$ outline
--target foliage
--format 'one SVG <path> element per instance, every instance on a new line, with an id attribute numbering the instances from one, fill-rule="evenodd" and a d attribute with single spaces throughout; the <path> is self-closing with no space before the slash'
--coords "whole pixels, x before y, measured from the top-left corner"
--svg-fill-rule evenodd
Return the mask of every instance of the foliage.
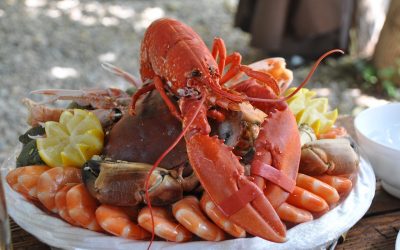
<path id="1" fill-rule="evenodd" d="M 362 81 L 361 86 L 362 89 L 368 92 L 373 92 L 380 95 L 386 96 L 389 98 L 400 99 L 399 85 L 398 82 L 400 79 L 400 58 L 394 67 L 389 67 L 381 69 L 375 68 L 369 61 L 363 60 L 356 60 L 355 65 L 356 71 L 361 78 L 360 80 Z"/>

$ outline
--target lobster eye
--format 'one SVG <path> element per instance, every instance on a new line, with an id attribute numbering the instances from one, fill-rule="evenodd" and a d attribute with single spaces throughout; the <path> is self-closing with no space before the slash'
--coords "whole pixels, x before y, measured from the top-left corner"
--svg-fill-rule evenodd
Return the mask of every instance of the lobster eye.
<path id="1" fill-rule="evenodd" d="M 192 77 L 200 77 L 202 75 L 200 70 L 196 69 L 192 71 L 191 74 Z"/>

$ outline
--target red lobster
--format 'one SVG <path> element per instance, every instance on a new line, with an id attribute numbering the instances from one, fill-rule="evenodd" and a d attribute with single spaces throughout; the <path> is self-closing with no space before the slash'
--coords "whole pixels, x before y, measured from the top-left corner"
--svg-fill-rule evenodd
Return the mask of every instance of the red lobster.
<path id="1" fill-rule="evenodd" d="M 300 159 L 300 141 L 295 119 L 285 102 L 286 98 L 279 98 L 280 90 L 276 81 L 268 74 L 256 71 L 242 64 L 240 54 L 236 53 L 227 56 L 223 39 L 215 38 L 211 54 L 202 40 L 191 28 L 174 19 L 164 18 L 153 22 L 146 31 L 141 48 L 141 75 L 144 86 L 137 91 L 132 100 L 131 113 L 134 113 L 135 104 L 139 97 L 151 90 L 157 89 L 173 115 L 183 123 L 183 130 L 174 143 L 160 156 L 152 168 L 155 168 L 184 135 L 189 160 L 203 187 L 220 210 L 234 222 L 243 227 L 247 232 L 265 239 L 277 242 L 285 242 L 286 228 L 274 210 L 284 202 L 294 187 Z M 262 123 L 260 132 L 255 144 L 255 155 L 251 165 L 252 178 L 244 175 L 244 168 L 228 146 L 216 137 L 209 137 L 210 127 L 207 120 L 207 116 L 224 120 L 224 113 L 212 108 L 217 106 L 221 108 L 238 111 L 242 102 L 248 102 L 267 114 L 267 119 Z M 237 84 L 232 88 L 228 88 L 223 85 L 242 71 L 250 78 Z M 168 92 L 179 99 L 179 107 L 175 106 L 168 97 Z M 313 72 L 312 71 L 299 89 L 303 86 Z M 147 193 L 147 204 L 151 207 Z M 229 66 L 224 75 L 225 66 Z M 145 188 L 148 190 L 148 179 Z"/>

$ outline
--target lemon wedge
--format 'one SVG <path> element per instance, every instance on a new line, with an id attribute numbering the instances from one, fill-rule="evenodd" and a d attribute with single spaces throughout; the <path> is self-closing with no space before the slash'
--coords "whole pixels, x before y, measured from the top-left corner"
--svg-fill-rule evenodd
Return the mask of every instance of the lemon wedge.
<path id="1" fill-rule="evenodd" d="M 65 166 L 81 167 L 84 163 L 94 155 L 101 153 L 104 141 L 104 134 L 99 119 L 92 113 L 84 110 L 74 109 L 73 112 L 68 111 L 64 111 L 61 115 L 59 122 L 49 121 L 45 123 L 45 129 L 46 137 L 37 139 L 37 146 L 40 157 L 47 165 L 52 167 Z"/>
<path id="2" fill-rule="evenodd" d="M 303 87 L 297 94 L 292 97 L 288 99 L 287 104 L 288 102 L 289 107 L 294 114 L 296 118 L 297 124 L 308 124 L 314 131 L 318 135 L 327 132 L 332 127 L 336 120 L 338 115 L 337 109 L 328 112 L 328 98 L 313 98 L 316 96 L 316 92 L 310 90 Z M 297 88 L 291 88 L 287 90 L 285 95 L 291 94 Z"/>

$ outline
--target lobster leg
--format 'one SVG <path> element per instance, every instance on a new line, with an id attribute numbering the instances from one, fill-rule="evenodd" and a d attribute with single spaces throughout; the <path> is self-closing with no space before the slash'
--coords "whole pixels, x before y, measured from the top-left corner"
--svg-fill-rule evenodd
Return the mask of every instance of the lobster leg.
<path id="1" fill-rule="evenodd" d="M 227 57 L 226 64 L 231 64 L 230 68 L 229 69 L 221 79 L 220 82 L 221 85 L 225 84 L 225 83 L 231 79 L 240 72 L 240 68 L 239 66 L 241 63 L 242 58 L 240 54 L 236 52 L 233 53 Z"/>
<path id="2" fill-rule="evenodd" d="M 141 88 L 136 92 L 135 93 L 132 97 L 132 99 L 129 112 L 131 114 L 135 114 L 135 110 L 136 104 L 140 97 L 145 94 L 155 89 L 155 84 L 153 83 L 149 83 L 151 84 L 146 85 Z"/>
<path id="3" fill-rule="evenodd" d="M 207 108 L 199 100 L 186 98 L 180 99 L 180 107 L 183 117 L 183 127 L 188 130 L 185 134 L 185 138 L 187 145 L 187 153 L 193 168 L 202 185 L 213 201 L 230 220 L 244 228 L 247 232 L 265 239 L 277 242 L 281 242 L 285 241 L 286 230 L 275 210 L 258 187 L 244 176 L 244 168 L 239 162 L 237 157 L 232 153 L 232 149 L 225 145 L 216 137 L 209 137 L 210 129 L 206 116 Z M 192 124 L 188 124 L 196 110 L 200 109 Z M 235 207 L 238 203 L 242 206 Z"/>
<path id="4" fill-rule="evenodd" d="M 130 112 L 131 114 L 135 114 L 135 107 L 137 102 L 141 96 L 155 89 L 157 89 L 168 108 L 172 114 L 174 116 L 180 121 L 182 121 L 181 116 L 176 107 L 172 102 L 167 95 L 163 86 L 163 83 L 159 76 L 154 76 L 153 82 L 141 88 L 132 96 L 132 100 L 130 108 Z"/>
<path id="5" fill-rule="evenodd" d="M 267 84 L 272 88 L 276 95 L 280 95 L 280 90 L 279 86 L 277 82 L 270 74 L 263 72 L 254 70 L 250 67 L 243 65 L 241 65 L 242 57 L 239 53 L 235 52 L 226 57 L 226 48 L 223 39 L 219 38 L 215 38 L 213 44 L 212 51 L 212 55 L 215 60 L 217 60 L 217 55 L 219 58 L 218 68 L 221 75 L 223 74 L 224 69 L 226 65 L 230 65 L 229 70 L 222 77 L 219 82 L 220 85 L 224 85 L 228 81 L 237 75 L 238 73 L 243 72 L 248 76 L 255 79 Z"/>
<path id="6" fill-rule="evenodd" d="M 226 54 L 226 48 L 223 39 L 219 38 L 215 38 L 213 43 L 212 50 L 212 55 L 215 60 L 217 60 L 217 56 L 219 56 L 218 68 L 220 73 L 222 74 L 223 71 L 225 66 Z"/>
<path id="7" fill-rule="evenodd" d="M 158 90 L 161 96 L 168 108 L 172 114 L 174 116 L 180 121 L 182 120 L 181 115 L 178 111 L 176 106 L 172 102 L 167 95 L 163 86 L 163 83 L 160 77 L 159 76 L 155 76 L 154 79 L 155 88 Z"/>
<path id="8" fill-rule="evenodd" d="M 290 192 L 293 191 L 298 170 L 300 158 L 300 141 L 296 122 L 293 115 L 285 102 L 267 103 L 255 102 L 251 104 L 266 113 L 267 117 L 261 126 L 260 132 L 255 142 L 255 149 L 256 153 L 252 162 L 251 170 L 256 184 L 263 189 L 266 196 L 274 208 L 278 208 L 288 197 Z M 251 97 L 268 99 L 277 98 L 269 88 L 258 83 L 253 78 L 242 82 L 233 88 L 237 91 L 242 92 Z"/>

